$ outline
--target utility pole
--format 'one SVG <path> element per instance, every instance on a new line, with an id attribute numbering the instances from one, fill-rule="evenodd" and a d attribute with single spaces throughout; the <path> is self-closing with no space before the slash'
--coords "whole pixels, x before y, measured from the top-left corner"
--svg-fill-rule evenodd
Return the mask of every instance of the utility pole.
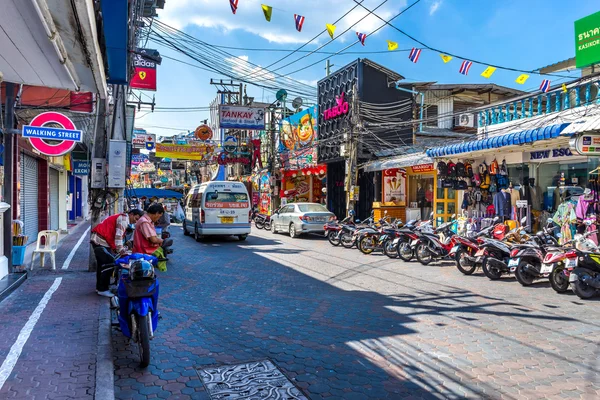
<path id="1" fill-rule="evenodd" d="M 4 148 L 3 160 L 4 166 L 4 180 L 3 184 L 4 196 L 4 202 L 14 208 L 13 199 L 13 138 L 14 120 L 15 84 L 6 82 L 6 99 L 3 136 Z M 8 259 L 8 265 L 12 270 L 12 217 L 14 210 L 9 209 L 3 219 L 4 241 L 3 240 L 5 257 Z"/>
<path id="2" fill-rule="evenodd" d="M 101 99 L 98 95 L 98 101 L 96 105 L 98 115 L 96 119 L 97 123 L 95 129 L 92 153 L 92 160 L 95 158 L 106 158 L 107 152 L 106 108 L 106 100 Z M 91 219 L 90 220 L 92 229 L 96 227 L 101 221 L 101 214 L 103 210 L 103 204 L 95 204 L 98 202 L 95 200 L 101 198 L 106 188 L 91 188 L 90 187 L 88 197 L 94 201 L 90 202 Z M 89 246 L 89 271 L 96 271 L 97 268 L 95 255 L 92 246 Z M 91 168 L 95 168 L 93 164 Z"/>
<path id="3" fill-rule="evenodd" d="M 358 96 L 356 84 L 354 84 L 352 92 L 352 113 L 349 119 L 350 123 L 350 127 L 348 135 L 348 147 L 349 157 L 346 164 L 346 174 L 347 178 L 346 187 L 346 206 L 346 211 L 354 210 L 356 201 L 355 201 L 354 196 L 355 192 L 358 193 L 359 189 L 357 185 L 358 147 L 358 137 L 360 133 L 360 129 L 355 129 L 356 127 L 360 128 L 360 117 L 358 111 L 358 105 L 357 98 Z"/>
<path id="4" fill-rule="evenodd" d="M 326 72 L 326 76 L 329 76 L 331 71 L 331 67 L 335 65 L 333 64 L 331 64 L 329 59 L 327 59 L 326 62 L 326 69 L 325 67 Z"/>

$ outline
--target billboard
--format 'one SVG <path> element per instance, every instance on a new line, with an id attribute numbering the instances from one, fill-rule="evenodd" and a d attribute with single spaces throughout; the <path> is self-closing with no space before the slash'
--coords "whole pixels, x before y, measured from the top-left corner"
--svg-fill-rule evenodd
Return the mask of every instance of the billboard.
<path id="1" fill-rule="evenodd" d="M 156 76 L 157 65 L 155 61 L 151 58 L 143 56 L 147 53 L 159 53 L 155 50 L 145 49 L 137 49 L 137 51 L 134 55 L 134 73 L 130 81 L 130 87 L 133 89 L 147 90 L 156 91 L 157 87 L 157 74 Z"/>
<path id="2" fill-rule="evenodd" d="M 224 129 L 235 129 L 258 130 L 265 130 L 265 109 L 257 107 L 234 106 L 228 105 L 219 105 L 219 128 Z"/>
<path id="3" fill-rule="evenodd" d="M 133 148 L 146 149 L 146 143 L 155 143 L 156 141 L 156 135 L 154 134 L 143 133 L 141 133 L 137 130 L 134 130 L 133 136 L 132 139 L 132 144 Z"/>
<path id="4" fill-rule="evenodd" d="M 317 125 L 318 121 L 317 112 L 317 106 L 313 106 L 286 118 L 282 120 L 280 127 L 279 144 L 280 157 L 283 169 L 293 170 L 305 168 L 317 165 L 317 156 L 315 146 L 317 135 Z"/>
<path id="5" fill-rule="evenodd" d="M 188 145 L 168 144 L 156 143 L 156 157 L 185 160 L 205 160 L 214 154 L 214 146 L 202 144 L 196 145 Z"/>
<path id="6" fill-rule="evenodd" d="M 574 22 L 575 32 L 575 43 L 576 67 L 581 68 L 600 62 L 600 11 L 578 20 Z"/>

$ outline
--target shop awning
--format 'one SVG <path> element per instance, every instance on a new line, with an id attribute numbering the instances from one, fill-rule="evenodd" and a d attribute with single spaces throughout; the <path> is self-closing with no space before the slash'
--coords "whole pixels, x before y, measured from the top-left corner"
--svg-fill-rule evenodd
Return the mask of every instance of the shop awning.
<path id="1" fill-rule="evenodd" d="M 369 172 L 398 168 L 402 168 L 416 165 L 433 163 L 435 161 L 424 153 L 414 153 L 412 154 L 395 157 L 384 160 L 379 160 L 370 162 L 362 167 L 364 171 Z"/>
<path id="2" fill-rule="evenodd" d="M 564 129 L 562 133 L 564 135 L 572 135 L 580 133 L 589 132 L 600 131 L 600 115 L 596 115 L 594 116 L 590 116 L 571 122 L 569 126 Z"/>
<path id="3" fill-rule="evenodd" d="M 125 197 L 135 197 L 139 198 L 144 197 L 150 198 L 155 197 L 159 199 L 163 198 L 166 199 L 172 198 L 179 199 L 184 196 L 180 193 L 172 190 L 151 188 L 139 188 L 135 189 L 125 189 Z"/>
<path id="4" fill-rule="evenodd" d="M 427 157 L 441 157 L 467 153 L 478 151 L 530 143 L 540 140 L 545 140 L 558 137 L 570 123 L 562 123 L 539 128 L 498 135 L 483 139 L 470 141 L 444 146 L 436 147 L 426 150 Z"/>

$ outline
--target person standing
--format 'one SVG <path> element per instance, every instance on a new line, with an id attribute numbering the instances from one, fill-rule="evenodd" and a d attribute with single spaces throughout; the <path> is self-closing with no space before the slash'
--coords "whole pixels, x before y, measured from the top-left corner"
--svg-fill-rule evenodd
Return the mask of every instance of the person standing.
<path id="1" fill-rule="evenodd" d="M 92 230 L 90 241 L 97 261 L 96 276 L 96 291 L 99 295 L 107 297 L 112 297 L 113 295 L 109 290 L 110 277 L 112 273 L 112 269 L 102 268 L 103 265 L 112 264 L 116 255 L 120 255 L 125 253 L 129 250 L 125 244 L 125 232 L 130 224 L 136 224 L 143 214 L 141 210 L 137 209 L 133 209 L 127 213 L 117 214 L 110 216 L 105 219 Z"/>
<path id="2" fill-rule="evenodd" d="M 156 203 L 149 206 L 146 212 L 136 223 L 133 242 L 133 252 L 151 255 L 161 246 L 166 247 L 172 245 L 172 239 L 164 240 L 158 236 L 155 227 L 155 223 L 160 220 L 164 213 L 163 205 Z"/>

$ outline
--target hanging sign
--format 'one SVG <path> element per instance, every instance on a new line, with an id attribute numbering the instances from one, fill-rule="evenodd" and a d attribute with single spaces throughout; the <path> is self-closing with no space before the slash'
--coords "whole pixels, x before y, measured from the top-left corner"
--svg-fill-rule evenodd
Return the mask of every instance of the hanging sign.
<path id="1" fill-rule="evenodd" d="M 583 68 L 600 61 L 600 11 L 578 20 L 574 22 L 575 30 L 575 44 L 576 66 L 578 68 Z"/>
<path id="2" fill-rule="evenodd" d="M 41 153 L 50 156 L 60 156 L 69 152 L 75 147 L 76 143 L 82 141 L 82 131 L 76 129 L 74 123 L 65 115 L 55 112 L 46 112 L 36 116 L 28 125 L 23 126 L 22 132 L 22 136 L 28 138 L 32 146 Z M 46 124 L 57 124 L 62 128 L 47 127 Z M 51 140 L 56 143 L 50 143 L 45 140 Z"/>
<path id="3" fill-rule="evenodd" d="M 132 140 L 132 144 L 133 148 L 143 149 L 147 148 L 147 143 L 151 143 L 152 150 L 156 141 L 156 134 L 150 134 L 143 132 L 138 132 L 134 131 Z"/>
<path id="4" fill-rule="evenodd" d="M 147 53 L 157 53 L 157 50 L 141 49 L 137 49 L 137 52 L 134 56 L 134 73 L 130 81 L 130 86 L 132 89 L 136 89 L 156 91 L 157 87 L 157 77 L 156 73 L 157 67 L 156 63 L 153 59 L 143 56 Z"/>
<path id="5" fill-rule="evenodd" d="M 199 126 L 198 126 L 194 132 L 194 136 L 198 139 L 204 141 L 212 139 L 213 133 L 211 129 L 208 125 L 204 124 Z"/>
<path id="6" fill-rule="evenodd" d="M 411 167 L 413 173 L 424 172 L 429 172 L 434 171 L 434 167 L 433 163 L 429 163 L 431 164 L 424 164 L 416 165 Z"/>
<path id="7" fill-rule="evenodd" d="M 73 173 L 74 175 L 85 176 L 89 175 L 90 167 L 90 161 L 74 160 L 73 161 Z"/>
<path id="8" fill-rule="evenodd" d="M 581 155 L 588 156 L 600 156 L 600 134 L 583 134 L 585 135 L 575 136 L 571 138 L 569 143 L 572 150 Z"/>
<path id="9" fill-rule="evenodd" d="M 173 169 L 172 168 L 172 166 L 171 162 L 164 161 L 160 161 L 162 162 L 159 162 L 159 169 L 164 171 Z"/>
<path id="10" fill-rule="evenodd" d="M 167 158 L 185 160 L 197 160 L 199 161 L 204 159 L 214 151 L 214 146 L 202 144 L 196 145 L 184 145 L 170 144 L 156 143 L 156 156 L 160 158 Z"/>
<path id="11" fill-rule="evenodd" d="M 219 127 L 223 129 L 236 129 L 259 130 L 265 130 L 265 109 L 256 107 L 233 106 L 225 105 L 219 105 Z"/>
<path id="12" fill-rule="evenodd" d="M 237 138 L 233 136 L 227 136 L 224 140 L 222 145 L 224 150 L 228 153 L 232 153 L 236 151 L 238 144 Z"/>
<path id="13" fill-rule="evenodd" d="M 144 162 L 149 160 L 149 159 L 148 155 L 144 154 L 132 154 L 131 159 L 131 165 L 136 166 Z"/>

